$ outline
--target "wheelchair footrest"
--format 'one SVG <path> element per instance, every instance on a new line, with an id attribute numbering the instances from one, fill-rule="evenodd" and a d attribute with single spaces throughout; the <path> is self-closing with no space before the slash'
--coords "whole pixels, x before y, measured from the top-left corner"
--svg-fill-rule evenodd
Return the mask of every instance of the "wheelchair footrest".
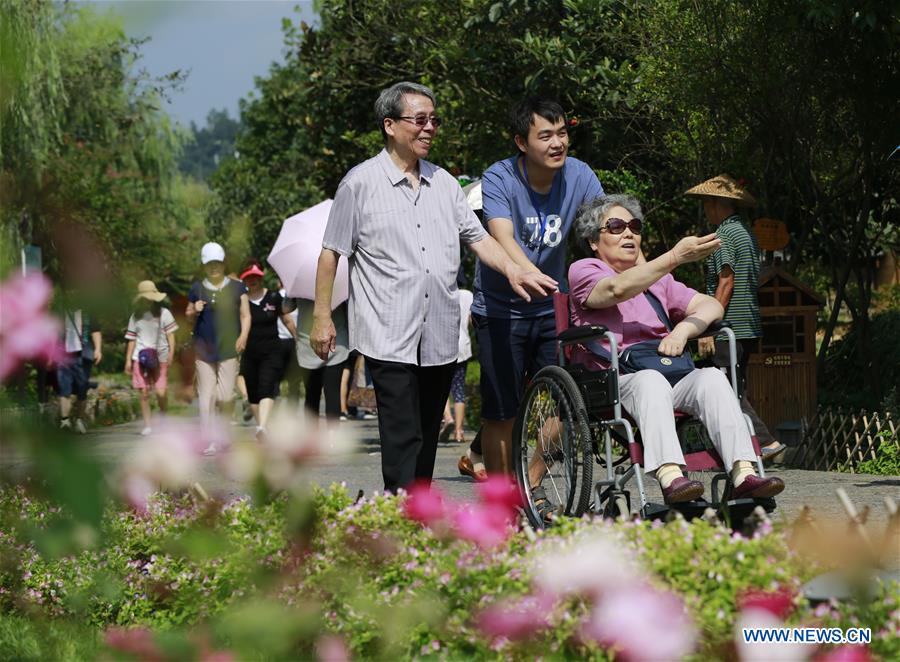
<path id="1" fill-rule="evenodd" d="M 729 520 L 734 524 L 738 524 L 751 515 L 757 506 L 762 506 L 767 513 L 773 512 L 776 508 L 776 501 L 772 498 L 761 498 L 755 499 L 747 498 L 714 503 L 702 499 L 694 501 L 668 505 L 648 502 L 640 511 L 641 518 L 650 520 L 663 519 L 672 511 L 678 511 L 687 521 L 703 516 L 707 509 L 713 509 L 722 521 Z"/>
<path id="2" fill-rule="evenodd" d="M 774 499 L 770 498 L 744 498 L 725 501 L 719 504 L 719 515 L 722 520 L 729 523 L 732 528 L 740 527 L 746 518 L 750 517 L 755 509 L 760 505 L 768 513 L 774 511 L 776 507 Z"/>
<path id="3" fill-rule="evenodd" d="M 670 512 L 675 511 L 679 512 L 686 520 L 691 520 L 702 516 L 708 508 L 716 508 L 709 502 L 702 499 L 699 500 L 668 505 L 648 502 L 641 510 L 641 518 L 651 520 L 662 519 L 668 516 Z"/>

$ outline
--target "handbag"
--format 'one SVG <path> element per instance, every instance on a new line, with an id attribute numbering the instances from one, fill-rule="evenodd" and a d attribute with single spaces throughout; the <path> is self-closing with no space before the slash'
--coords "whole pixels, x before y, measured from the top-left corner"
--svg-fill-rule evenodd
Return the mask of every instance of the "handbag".
<path id="1" fill-rule="evenodd" d="M 160 364 L 158 351 L 156 347 L 158 347 L 162 328 L 162 315 L 160 314 L 158 330 L 155 347 L 141 349 L 138 353 L 138 363 L 141 374 L 145 380 L 154 382 L 159 378 L 160 370 Z"/>
<path id="2" fill-rule="evenodd" d="M 353 373 L 351 377 L 351 387 L 348 392 L 347 401 L 348 407 L 355 407 L 370 410 L 375 410 L 377 405 L 374 388 L 367 386 L 365 374 L 364 357 L 359 357 L 354 366 Z"/>
<path id="3" fill-rule="evenodd" d="M 674 386 L 684 377 L 691 373 L 696 367 L 689 351 L 684 351 L 680 356 L 668 356 L 660 355 L 658 351 L 662 339 L 644 341 L 631 345 L 619 354 L 619 373 L 627 374 L 649 369 L 658 371 Z M 668 331 L 672 332 L 673 326 L 661 303 L 648 289 L 644 294 L 660 319 Z M 606 361 L 611 363 L 611 356 L 608 350 L 599 342 L 595 340 L 588 344 L 588 348 Z"/>

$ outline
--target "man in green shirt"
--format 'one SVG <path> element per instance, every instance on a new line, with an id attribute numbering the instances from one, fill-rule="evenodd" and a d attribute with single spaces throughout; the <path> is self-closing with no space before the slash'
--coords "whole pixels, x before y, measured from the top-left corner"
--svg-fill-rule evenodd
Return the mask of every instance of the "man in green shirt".
<path id="1" fill-rule="evenodd" d="M 746 221 L 737 212 L 737 207 L 756 207 L 756 201 L 740 184 L 725 173 L 706 181 L 686 191 L 686 195 L 701 197 L 708 222 L 717 227 L 716 233 L 722 244 L 720 249 L 706 259 L 706 293 L 716 298 L 726 311 L 725 318 L 731 325 L 738 343 L 738 369 L 742 395 L 741 401 L 742 409 L 751 419 L 764 460 L 772 460 L 787 447 L 774 439 L 747 399 L 746 390 L 746 375 L 750 356 L 757 346 L 757 340 L 762 334 L 761 321 L 757 296 L 759 272 L 759 246 Z M 714 362 L 720 366 L 728 365 L 728 347 L 725 341 L 714 342 L 712 338 L 700 339 L 701 355 L 714 355 Z"/>

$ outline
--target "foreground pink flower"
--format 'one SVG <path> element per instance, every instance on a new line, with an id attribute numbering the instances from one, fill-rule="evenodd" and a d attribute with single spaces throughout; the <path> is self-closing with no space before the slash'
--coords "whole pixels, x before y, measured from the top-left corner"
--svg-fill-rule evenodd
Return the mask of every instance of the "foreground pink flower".
<path id="1" fill-rule="evenodd" d="M 133 628 L 112 627 L 106 630 L 104 638 L 106 646 L 113 650 L 131 655 L 145 662 L 155 662 L 163 659 L 162 653 L 157 646 L 149 629 L 141 627 Z"/>
<path id="2" fill-rule="evenodd" d="M 479 628 L 487 635 L 493 638 L 501 637 L 513 641 L 526 639 L 538 633 L 549 626 L 549 616 L 556 599 L 552 594 L 546 593 L 535 594 L 499 602 L 483 610 L 476 619 Z"/>
<path id="3" fill-rule="evenodd" d="M 476 488 L 482 501 L 487 504 L 499 505 L 513 511 L 522 505 L 519 491 L 515 481 L 509 477 L 504 475 L 492 475 L 484 482 L 476 484 Z"/>
<path id="4" fill-rule="evenodd" d="M 136 510 L 144 513 L 150 495 L 158 489 L 175 489 L 188 486 L 198 473 L 199 464 L 205 441 L 198 426 L 191 422 L 170 419 L 161 421 L 155 426 L 152 434 L 138 444 L 132 454 L 126 461 L 121 479 L 120 489 L 126 501 Z"/>
<path id="5" fill-rule="evenodd" d="M 49 280 L 40 273 L 31 273 L 24 276 L 16 276 L 0 285 L 0 382 L 15 373 L 24 362 L 37 359 L 46 362 L 64 360 L 65 353 L 60 340 L 61 326 L 59 320 L 48 313 L 47 308 L 52 290 Z"/>
<path id="6" fill-rule="evenodd" d="M 743 593 L 738 599 L 738 605 L 741 610 L 748 609 L 760 609 L 769 612 L 778 618 L 783 620 L 793 611 L 794 605 L 793 601 L 794 597 L 792 592 L 786 589 L 780 589 L 774 591 L 750 590 Z"/>
<path id="7" fill-rule="evenodd" d="M 424 482 L 417 482 L 410 487 L 406 498 L 403 504 L 403 511 L 406 517 L 427 526 L 431 526 L 445 519 L 448 513 L 443 494 L 439 489 Z"/>
<path id="8" fill-rule="evenodd" d="M 444 500 L 444 494 L 436 487 L 423 482 L 416 482 L 407 491 L 406 499 L 403 503 L 403 514 L 413 521 L 420 522 L 426 526 L 431 526 L 445 519 L 448 514 L 447 505 Z"/>
<path id="9" fill-rule="evenodd" d="M 872 662 L 873 659 L 866 646 L 856 645 L 844 645 L 829 651 L 822 655 L 815 658 L 815 662 Z"/>
<path id="10" fill-rule="evenodd" d="M 492 548 L 504 542 L 514 531 L 511 526 L 513 521 L 511 512 L 506 506 L 491 504 L 467 504 L 457 508 L 452 514 L 452 522 L 454 530 L 459 538 L 472 542 L 483 548 Z"/>
<path id="11" fill-rule="evenodd" d="M 604 594 L 581 629 L 581 637 L 616 649 L 630 662 L 656 662 L 660 660 L 679 660 L 693 651 L 696 640 L 696 633 L 693 623 L 686 614 L 683 602 L 674 594 L 656 589 L 645 583 L 623 586 Z"/>
<path id="12" fill-rule="evenodd" d="M 625 556 L 623 544 L 608 536 L 595 532 L 581 532 L 569 539 L 549 542 L 540 547 L 540 551 L 531 562 L 531 572 L 536 587 L 540 590 L 565 595 L 584 595 L 595 598 L 605 591 L 640 581 L 643 575 L 633 559 Z"/>
<path id="13" fill-rule="evenodd" d="M 236 662 L 237 660 L 234 654 L 229 651 L 210 651 L 202 654 L 199 658 L 200 662 Z"/>
<path id="14" fill-rule="evenodd" d="M 321 662 L 348 662 L 351 658 L 350 653 L 342 637 L 334 635 L 325 635 L 320 638 L 316 644 L 316 651 L 317 659 Z"/>

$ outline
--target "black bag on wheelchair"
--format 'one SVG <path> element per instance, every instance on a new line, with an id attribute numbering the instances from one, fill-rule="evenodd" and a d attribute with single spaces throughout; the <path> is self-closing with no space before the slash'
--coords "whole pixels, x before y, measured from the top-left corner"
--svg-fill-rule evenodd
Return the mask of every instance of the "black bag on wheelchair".
<path id="1" fill-rule="evenodd" d="M 686 351 L 678 356 L 664 356 L 657 353 L 661 340 L 638 342 L 628 347 L 620 354 L 619 363 L 620 371 L 624 374 L 636 372 L 640 370 L 651 369 L 661 372 L 673 386 L 696 368 L 690 353 Z"/>
<path id="2" fill-rule="evenodd" d="M 649 369 L 655 370 L 661 373 L 673 386 L 690 373 L 696 368 L 690 352 L 685 351 L 679 356 L 664 356 L 657 353 L 661 339 L 636 343 L 623 350 L 619 356 L 619 373 L 627 374 Z M 644 293 L 657 315 L 669 331 L 674 328 L 659 300 L 649 290 Z M 591 351 L 605 360 L 611 363 L 611 356 L 608 350 L 598 341 L 593 341 L 587 346 Z"/>

